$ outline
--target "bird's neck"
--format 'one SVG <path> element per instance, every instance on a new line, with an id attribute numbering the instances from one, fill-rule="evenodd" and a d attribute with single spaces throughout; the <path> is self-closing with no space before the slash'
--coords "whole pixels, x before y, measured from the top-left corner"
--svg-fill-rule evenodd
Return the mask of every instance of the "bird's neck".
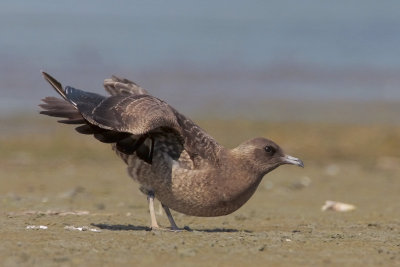
<path id="1" fill-rule="evenodd" d="M 234 149 L 232 150 L 226 150 L 223 157 L 226 164 L 223 164 L 223 173 L 225 173 L 224 177 L 221 182 L 223 187 L 225 188 L 224 192 L 226 192 L 224 198 L 229 201 L 237 202 L 238 205 L 243 205 L 254 193 L 263 178 L 263 174 L 258 172 L 252 165 L 251 162 L 247 161 L 243 155 Z"/>

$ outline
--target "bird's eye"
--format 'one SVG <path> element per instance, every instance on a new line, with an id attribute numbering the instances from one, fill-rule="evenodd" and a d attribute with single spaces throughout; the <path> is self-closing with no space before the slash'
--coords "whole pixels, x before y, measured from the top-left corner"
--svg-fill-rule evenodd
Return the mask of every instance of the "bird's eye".
<path id="1" fill-rule="evenodd" d="M 266 146 L 265 149 L 266 152 L 270 154 L 272 154 L 276 151 L 275 150 L 272 146 Z"/>

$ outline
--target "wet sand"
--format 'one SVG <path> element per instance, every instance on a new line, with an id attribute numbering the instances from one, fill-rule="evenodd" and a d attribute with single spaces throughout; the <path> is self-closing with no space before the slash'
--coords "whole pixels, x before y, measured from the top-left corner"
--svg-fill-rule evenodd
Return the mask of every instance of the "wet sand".
<path id="1" fill-rule="evenodd" d="M 2 133 L 0 137 L 0 266 L 43 266 L 106 265 L 219 266 L 268 265 L 277 266 L 310 265 L 349 266 L 394 266 L 400 264 L 400 149 L 400 127 L 387 125 L 364 125 L 305 123 L 272 123 L 256 121 L 220 121 L 200 120 L 200 124 L 221 143 L 230 147 L 253 136 L 265 136 L 277 141 L 288 153 L 304 160 L 307 168 L 303 169 L 284 165 L 266 176 L 255 194 L 245 206 L 229 216 L 213 218 L 196 218 L 173 212 L 177 224 L 187 229 L 180 232 L 150 231 L 146 197 L 137 190 L 137 185 L 128 178 L 124 165 L 107 146 L 87 136 L 78 135 L 70 126 L 57 125 L 51 118 L 35 119 L 21 117 L 15 120 L 1 119 Z M 326 200 L 334 200 L 356 205 L 356 210 L 349 212 L 320 211 Z M 160 225 L 169 226 L 165 214 L 158 214 Z M 68 226 L 88 227 L 87 231 L 67 230 Z M 47 226 L 47 229 L 26 229 L 27 226 Z"/>

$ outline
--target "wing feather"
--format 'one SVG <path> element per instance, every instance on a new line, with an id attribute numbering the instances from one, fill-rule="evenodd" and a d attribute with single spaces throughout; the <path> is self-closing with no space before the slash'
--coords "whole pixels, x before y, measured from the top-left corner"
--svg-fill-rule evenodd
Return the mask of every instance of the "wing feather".
<path id="1" fill-rule="evenodd" d="M 123 132 L 127 132 L 136 135 L 141 135 L 150 133 L 155 130 L 161 128 L 170 128 L 178 133 L 180 132 L 180 128 L 173 110 L 164 102 L 154 97 L 147 95 L 132 95 L 128 96 L 119 95 L 115 96 L 112 96 L 101 101 L 97 106 L 93 107 L 85 102 L 81 102 L 77 99 L 74 99 L 78 109 L 84 118 L 90 122 L 102 128 Z"/>
<path id="2" fill-rule="evenodd" d="M 103 84 L 106 91 L 111 95 L 135 95 L 148 94 L 148 92 L 144 89 L 134 82 L 127 79 L 121 78 L 118 77 L 113 75 L 111 78 L 107 79 L 104 80 L 104 84 Z"/>
<path id="3" fill-rule="evenodd" d="M 110 98 L 70 87 L 62 89 L 61 84 L 49 75 L 45 74 L 47 79 L 66 101 L 48 96 L 42 101 L 46 102 L 40 106 L 45 110 L 40 113 L 52 116 L 67 118 L 59 122 L 70 124 L 84 124 L 77 127 L 77 131 L 83 134 L 92 134 L 96 139 L 106 143 L 116 143 L 116 148 L 124 153 L 132 153 L 138 148 L 143 155 L 137 155 L 146 161 L 151 162 L 147 155 L 151 146 L 155 143 L 157 148 L 166 153 L 176 160 L 182 155 L 182 161 L 192 160 L 194 166 L 198 166 L 206 162 L 217 164 L 219 148 L 219 144 L 201 128 L 192 121 L 181 114 L 162 100 L 147 94 L 147 91 L 131 81 L 113 76 L 111 79 L 105 79 L 104 86 L 106 91 L 110 93 Z M 152 140 L 149 145 L 146 140 Z"/>

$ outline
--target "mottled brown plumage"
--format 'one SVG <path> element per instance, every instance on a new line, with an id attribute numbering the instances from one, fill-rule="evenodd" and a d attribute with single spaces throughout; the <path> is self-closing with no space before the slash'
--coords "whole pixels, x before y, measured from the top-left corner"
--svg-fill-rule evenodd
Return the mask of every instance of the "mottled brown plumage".
<path id="1" fill-rule="evenodd" d="M 140 184 L 141 191 L 148 195 L 152 227 L 158 227 L 154 214 L 153 197 L 157 198 L 162 204 L 171 223 L 171 228 L 176 229 L 177 227 L 168 208 L 186 214 L 196 216 L 218 216 L 230 214 L 239 208 L 253 195 L 264 175 L 283 164 L 292 164 L 304 167 L 301 160 L 284 154 L 278 145 L 266 138 L 256 138 L 245 142 L 233 149 L 227 149 L 219 144 L 201 128 L 163 101 L 148 94 L 146 90 L 129 80 L 113 77 L 104 81 L 104 87 L 111 96 L 107 97 L 69 87 L 63 89 L 60 83 L 44 72 L 45 78 L 63 98 L 47 97 L 43 99 L 44 104 L 39 105 L 43 108 L 42 114 L 63 118 L 59 122 L 77 125 L 76 129 L 79 133 L 92 135 L 101 142 L 112 144 L 112 147 L 128 166 L 129 175 Z"/>

